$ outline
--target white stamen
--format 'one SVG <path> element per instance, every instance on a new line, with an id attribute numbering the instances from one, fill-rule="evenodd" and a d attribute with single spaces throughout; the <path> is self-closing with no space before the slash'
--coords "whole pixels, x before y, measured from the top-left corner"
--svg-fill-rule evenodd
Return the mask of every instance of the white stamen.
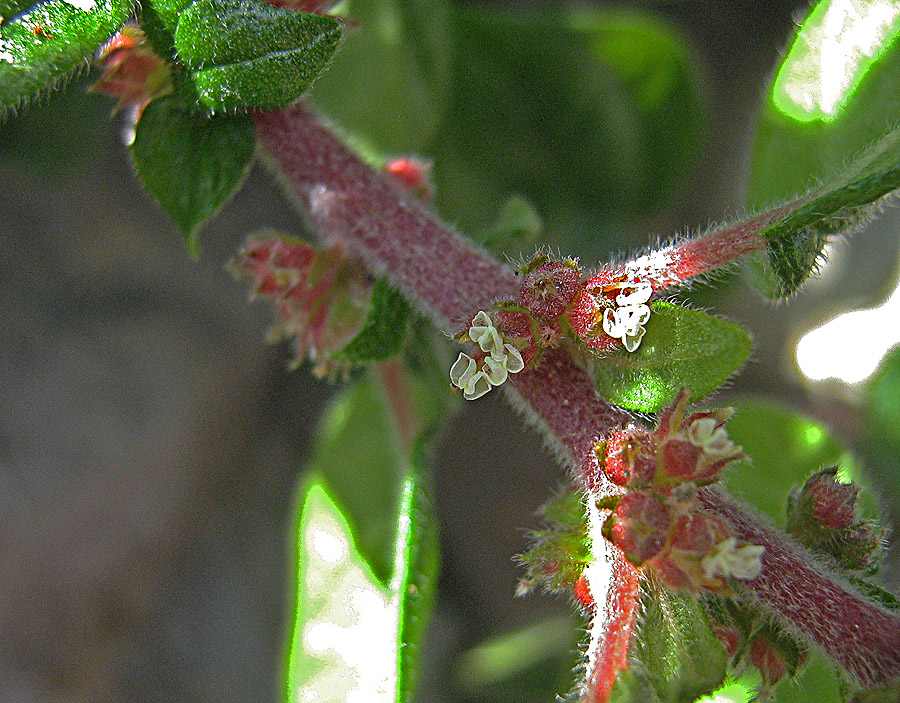
<path id="1" fill-rule="evenodd" d="M 724 427 L 718 426 L 717 420 L 712 417 L 705 417 L 693 421 L 687 429 L 687 439 L 694 445 L 700 448 L 707 454 L 713 457 L 719 457 L 732 454 L 740 450 L 730 439 Z"/>
<path id="2" fill-rule="evenodd" d="M 498 386 L 505 382 L 510 374 L 523 370 L 525 365 L 519 350 L 509 343 L 504 343 L 501 335 L 486 312 L 479 310 L 467 332 L 470 339 L 489 355 L 479 362 L 462 351 L 450 369 L 450 378 L 453 385 L 463 390 L 464 397 L 468 400 L 474 400 L 484 395 L 494 386 Z"/>

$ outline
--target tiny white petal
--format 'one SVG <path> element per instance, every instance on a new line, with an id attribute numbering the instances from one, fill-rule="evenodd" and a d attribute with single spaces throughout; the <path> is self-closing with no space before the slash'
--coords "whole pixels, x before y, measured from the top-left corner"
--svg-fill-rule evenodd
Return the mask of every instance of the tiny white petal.
<path id="1" fill-rule="evenodd" d="M 483 311 L 480 311 L 474 316 L 472 326 L 475 327 L 489 327 L 493 326 L 493 322 L 487 312 Z"/>
<path id="2" fill-rule="evenodd" d="M 623 338 L 624 345 L 627 351 L 632 352 L 636 351 L 639 347 L 646 330 L 642 327 L 638 327 L 637 331 L 633 333 L 626 332 Z"/>
<path id="3" fill-rule="evenodd" d="M 525 365 L 520 352 L 517 348 L 510 344 L 505 344 L 504 349 L 507 353 L 506 367 L 509 373 L 517 373 L 523 370 Z"/>
<path id="4" fill-rule="evenodd" d="M 687 429 L 687 438 L 694 445 L 701 448 L 707 454 L 711 456 L 723 456 L 733 453 L 736 447 L 729 437 L 724 427 L 717 427 L 718 421 L 712 417 L 705 417 L 694 421 Z"/>
<path id="5" fill-rule="evenodd" d="M 620 324 L 618 312 L 619 311 L 608 308 L 604 311 L 603 322 L 603 329 L 605 333 L 614 338 L 619 338 L 623 335 L 620 331 Z"/>
<path id="6" fill-rule="evenodd" d="M 621 328 L 631 335 L 636 334 L 638 330 L 649 320 L 651 311 L 648 305 L 639 305 L 641 306 L 620 307 L 617 311 Z"/>
<path id="7" fill-rule="evenodd" d="M 463 388 L 474 373 L 476 364 L 475 360 L 467 354 L 461 352 L 457 359 L 451 367 L 450 372 L 450 378 L 453 385 L 458 387 Z"/>
<path id="8" fill-rule="evenodd" d="M 506 359 L 499 360 L 492 355 L 484 358 L 485 369 L 484 373 L 493 386 L 499 386 L 507 380 L 508 374 L 508 370 L 506 364 Z"/>
<path id="9" fill-rule="evenodd" d="M 474 400 L 479 398 L 491 390 L 492 386 L 487 376 L 484 371 L 478 371 L 469 381 L 463 391 L 464 398 L 468 400 Z"/>

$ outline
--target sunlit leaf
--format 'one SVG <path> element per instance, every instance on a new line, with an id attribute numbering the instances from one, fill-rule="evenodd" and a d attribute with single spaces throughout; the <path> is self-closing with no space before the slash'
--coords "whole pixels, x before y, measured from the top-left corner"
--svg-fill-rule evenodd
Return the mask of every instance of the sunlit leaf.
<path id="1" fill-rule="evenodd" d="M 249 168 L 255 147 L 255 133 L 251 119 L 245 116 L 215 116 L 211 118 L 187 111 L 175 98 L 160 98 L 148 104 L 137 126 L 132 152 L 137 172 L 143 184 L 184 232 L 189 252 L 195 255 L 199 252 L 198 228 L 227 200 L 240 184 Z"/>
<path id="2" fill-rule="evenodd" d="M 387 396 L 399 390 L 384 381 L 385 377 L 371 370 L 332 403 L 320 428 L 317 446 L 307 469 L 338 506 L 357 558 L 367 567 L 370 579 L 389 601 L 391 640 L 376 640 L 377 646 L 390 649 L 390 656 L 380 663 L 391 670 L 385 674 L 389 692 L 383 700 L 410 701 L 413 694 L 419 669 L 420 645 L 429 619 L 437 575 L 437 535 L 429 495 L 425 434 L 410 446 L 398 433 L 398 426 L 389 414 L 390 402 Z M 304 649 L 297 624 L 291 642 L 291 661 L 301 662 L 289 666 L 289 689 L 295 693 L 305 686 L 325 697 L 330 690 L 324 682 L 313 675 L 318 669 L 317 655 Z M 299 605 L 296 618 L 298 623 L 308 617 Z M 411 391 L 417 380 L 410 374 L 407 378 Z M 369 700 L 380 700 L 377 690 Z M 307 699 L 289 698 L 292 702 Z"/>
<path id="3" fill-rule="evenodd" d="M 21 105 L 24 101 L 56 83 L 74 70 L 85 65 L 85 60 L 125 22 L 133 9 L 133 2 L 128 0 L 47 0 L 39 3 L 14 3 L 6 9 L 6 17 L 0 25 L 0 118 L 9 109 Z M 27 8 L 26 12 L 14 17 L 10 16 Z"/>
<path id="4" fill-rule="evenodd" d="M 879 148 L 883 156 L 875 169 L 862 174 L 854 164 L 854 158 L 894 128 L 900 118 L 900 95 L 895 89 L 900 76 L 900 10 L 893 0 L 820 0 L 802 24 L 777 73 L 762 110 L 753 153 L 747 203 L 756 210 L 816 188 L 816 201 L 784 228 L 769 233 L 772 244 L 769 257 L 777 279 L 762 283 L 769 293 L 792 293 L 812 271 L 827 235 L 856 224 L 872 212 L 865 205 L 897 186 L 896 174 L 889 173 L 900 161 L 896 148 L 884 141 Z M 871 156 L 871 151 L 855 162 L 859 164 Z"/>
<path id="5" fill-rule="evenodd" d="M 592 371 L 599 394 L 616 405 L 643 412 L 655 412 L 670 404 L 683 386 L 691 391 L 691 400 L 696 401 L 716 389 L 743 364 L 750 352 L 751 339 L 739 325 L 696 310 L 690 310 L 667 302 L 653 302 L 652 314 L 640 346 L 635 352 L 619 351 L 592 362 Z"/>
<path id="6" fill-rule="evenodd" d="M 296 588 L 293 619 L 288 656 L 286 702 L 297 703 L 313 700 L 339 703 L 357 698 L 374 702 L 393 703 L 397 686 L 398 608 L 394 594 L 380 583 L 356 548 L 349 525 L 319 479 L 314 477 L 307 485 L 301 497 L 296 549 Z"/>

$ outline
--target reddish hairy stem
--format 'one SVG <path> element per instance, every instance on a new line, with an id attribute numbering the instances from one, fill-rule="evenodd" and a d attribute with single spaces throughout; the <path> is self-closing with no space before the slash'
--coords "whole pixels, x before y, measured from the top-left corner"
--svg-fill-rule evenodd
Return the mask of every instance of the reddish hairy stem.
<path id="1" fill-rule="evenodd" d="M 805 200 L 797 200 L 790 203 L 731 225 L 726 225 L 708 232 L 700 237 L 670 245 L 611 269 L 604 269 L 586 282 L 589 287 L 591 283 L 604 283 L 619 275 L 630 274 L 644 282 L 650 283 L 655 292 L 674 286 L 682 285 L 692 278 L 733 263 L 744 255 L 765 249 L 766 243 L 760 233 L 768 226 L 789 214 L 803 205 Z"/>
<path id="2" fill-rule="evenodd" d="M 257 130 L 262 150 L 289 190 L 299 201 L 312 226 L 328 242 L 341 241 L 358 253 L 374 273 L 385 275 L 430 314 L 445 332 L 460 326 L 480 309 L 490 309 L 491 301 L 516 297 L 519 283 L 512 271 L 457 235 L 415 199 L 391 185 L 352 154 L 303 104 L 279 112 L 256 115 Z M 883 685 L 900 676 L 900 618 L 870 602 L 830 574 L 784 534 L 759 522 L 718 492 L 703 491 L 705 506 L 725 518 L 743 539 L 766 546 L 762 574 L 747 585 L 763 606 L 778 614 L 794 631 L 814 641 L 867 685 Z M 602 497 L 619 490 L 604 475 L 593 450 L 594 442 L 627 422 L 630 416 L 598 397 L 590 378 L 562 346 L 547 352 L 538 367 L 512 377 L 513 395 L 576 469 L 593 496 Z M 604 702 L 617 673 L 625 664 L 637 594 L 637 573 L 616 548 L 608 544 L 608 584 L 591 584 L 598 609 L 594 629 L 599 638 L 591 653 L 587 697 L 593 703 Z M 801 205 L 797 202 L 671 248 L 671 276 L 660 267 L 655 286 L 665 287 L 727 263 L 762 246 L 759 230 Z"/>
<path id="3" fill-rule="evenodd" d="M 443 331 L 454 331 L 480 309 L 490 309 L 492 301 L 502 298 L 515 298 L 520 283 L 511 269 L 501 266 L 473 244 L 442 223 L 415 197 L 388 182 L 384 176 L 369 168 L 338 140 L 307 106 L 300 104 L 283 111 L 255 115 L 258 137 L 266 155 L 292 195 L 298 199 L 312 227 L 328 243 L 342 241 L 362 258 L 372 273 L 385 275 L 409 297 L 417 301 Z"/>
<path id="4" fill-rule="evenodd" d="M 786 538 L 784 534 L 749 515 L 719 490 L 705 489 L 700 493 L 702 504 L 728 522 L 740 538 L 765 547 L 762 574 L 746 584 L 747 588 L 763 606 L 774 612 L 795 632 L 816 643 L 867 687 L 881 686 L 900 677 L 900 618 L 898 614 L 875 605 L 835 578 L 814 560 L 806 550 Z"/>

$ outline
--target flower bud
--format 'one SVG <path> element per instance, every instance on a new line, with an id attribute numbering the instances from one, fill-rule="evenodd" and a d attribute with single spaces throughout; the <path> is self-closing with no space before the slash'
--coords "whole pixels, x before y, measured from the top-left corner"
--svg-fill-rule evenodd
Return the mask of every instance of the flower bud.
<path id="1" fill-rule="evenodd" d="M 564 313 L 580 290 L 580 271 L 574 262 L 547 261 L 537 265 L 527 273 L 520 289 L 520 297 L 523 304 L 536 316 L 549 320 L 556 319 Z"/>
<path id="2" fill-rule="evenodd" d="M 750 663 L 759 669 L 762 676 L 762 685 L 764 692 L 769 690 L 788 675 L 788 665 L 783 655 L 770 639 L 764 635 L 757 635 L 750 643 L 747 656 Z"/>
<path id="3" fill-rule="evenodd" d="M 859 489 L 851 483 L 841 483 L 836 480 L 838 468 L 832 467 L 818 471 L 809 478 L 801 489 L 790 498 L 790 523 L 805 523 L 826 528 L 826 531 L 850 529 L 856 523 L 856 505 Z"/>
<path id="4" fill-rule="evenodd" d="M 652 484 L 656 470 L 656 452 L 654 443 L 649 432 L 634 427 L 615 432 L 606 443 L 605 456 L 605 471 L 610 480 L 620 486 L 631 488 L 643 488 Z"/>
<path id="5" fill-rule="evenodd" d="M 434 195 L 434 186 L 430 176 L 431 164 L 423 160 L 410 157 L 393 159 L 384 165 L 384 170 L 391 180 L 402 188 L 412 192 L 423 200 L 431 200 Z"/>
<path id="6" fill-rule="evenodd" d="M 631 493 L 624 496 L 612 512 L 603 527 L 603 535 L 623 550 L 628 561 L 637 566 L 657 555 L 664 546 L 671 522 L 669 511 L 663 502 L 656 497 L 643 493 Z"/>

